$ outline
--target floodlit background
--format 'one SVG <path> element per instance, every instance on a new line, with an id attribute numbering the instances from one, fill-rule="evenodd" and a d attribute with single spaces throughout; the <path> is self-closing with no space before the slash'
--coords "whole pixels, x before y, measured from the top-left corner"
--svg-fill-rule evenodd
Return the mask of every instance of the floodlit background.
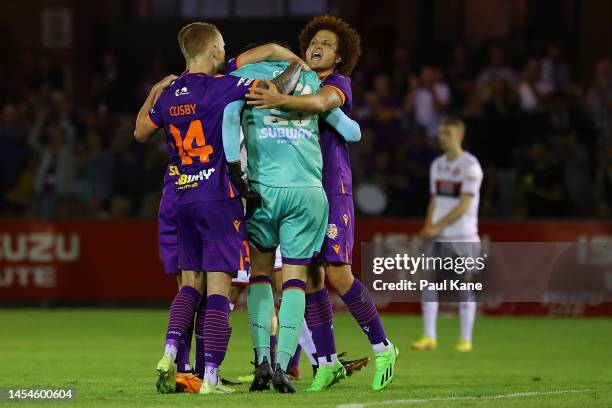
<path id="1" fill-rule="evenodd" d="M 81 391 L 83 405 L 166 406 L 167 400 L 155 399 L 152 368 L 161 350 L 168 306 L 176 289 L 175 279 L 164 275 L 158 255 L 156 217 L 167 158 L 162 131 L 148 144 L 138 144 L 132 137 L 136 114 L 152 85 L 168 73 L 180 74 L 185 66 L 176 40 L 180 27 L 197 19 L 215 23 L 225 37 L 227 58 L 237 55 L 247 44 L 279 40 L 297 47 L 297 35 L 311 17 L 329 13 L 349 21 L 361 34 L 363 54 L 352 76 L 354 115 L 364 133 L 360 143 L 350 146 L 356 209 L 355 275 L 361 274 L 360 242 L 411 242 L 422 226 L 428 200 L 428 167 L 438 152 L 436 128 L 445 115 L 459 115 L 467 124 L 465 147 L 479 159 L 485 172 L 480 201 L 480 231 L 483 242 L 578 242 L 584 261 L 610 265 L 612 236 L 612 1 L 605 0 L 198 0 L 21 0 L 3 4 L 0 20 L 0 324 L 0 362 L 0 386 L 70 385 Z M 457 335 L 457 321 L 441 318 L 440 350 L 429 355 L 410 353 L 407 345 L 421 334 L 418 303 L 394 303 L 380 297 L 377 302 L 390 333 L 402 350 L 395 387 L 382 397 L 360 392 L 368 387 L 371 366 L 356 380 L 329 394 L 292 400 L 294 407 L 392 399 L 511 394 L 536 392 L 551 406 L 608 406 L 610 402 L 609 344 L 612 303 L 571 299 L 523 303 L 480 304 L 472 356 L 458 359 L 451 346 Z M 233 317 L 234 334 L 224 371 L 233 377 L 249 371 L 250 343 L 243 311 Z M 369 353 L 369 347 L 336 297 L 338 345 L 352 355 Z M 541 406 L 537 397 L 525 397 L 520 406 Z M 441 312 L 454 317 L 457 305 L 441 305 Z M 304 385 L 310 382 L 310 368 L 303 362 Z M 247 400 L 255 406 L 270 402 L 263 397 Z M 232 405 L 248 403 L 242 393 Z M 432 91 L 442 103 L 435 107 Z"/>

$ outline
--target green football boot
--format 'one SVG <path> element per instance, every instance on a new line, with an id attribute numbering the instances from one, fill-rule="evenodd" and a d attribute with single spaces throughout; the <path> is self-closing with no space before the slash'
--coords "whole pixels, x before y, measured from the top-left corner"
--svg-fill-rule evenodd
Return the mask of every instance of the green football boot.
<path id="1" fill-rule="evenodd" d="M 372 389 L 375 391 L 381 391 L 388 387 L 393 382 L 396 361 L 399 354 L 399 349 L 392 344 L 389 350 L 375 354 L 375 372 L 372 384 Z"/>
<path id="2" fill-rule="evenodd" d="M 176 366 L 172 359 L 172 356 L 168 353 L 158 362 L 157 367 L 157 374 L 156 387 L 158 393 L 167 394 L 174 393 L 176 388 L 176 373 L 177 371 Z"/>
<path id="3" fill-rule="evenodd" d="M 342 379 L 347 378 L 347 373 L 345 368 L 340 361 L 336 361 L 333 365 L 325 366 L 319 366 L 316 372 L 313 382 L 307 390 L 307 392 L 316 392 L 325 390 L 337 383 Z"/>

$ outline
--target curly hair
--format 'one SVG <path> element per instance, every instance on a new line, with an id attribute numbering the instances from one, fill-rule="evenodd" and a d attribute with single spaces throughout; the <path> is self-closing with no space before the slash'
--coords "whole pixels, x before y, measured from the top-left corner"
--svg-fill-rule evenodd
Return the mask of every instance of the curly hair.
<path id="1" fill-rule="evenodd" d="M 344 20 L 331 16 L 317 16 L 310 21 L 301 32 L 298 37 L 301 56 L 305 59 L 306 55 L 306 51 L 312 39 L 319 30 L 329 30 L 337 35 L 339 40 L 337 53 L 341 56 L 342 60 L 338 63 L 337 68 L 338 72 L 343 75 L 350 75 L 358 61 L 361 54 L 361 42 L 359 34 Z"/>

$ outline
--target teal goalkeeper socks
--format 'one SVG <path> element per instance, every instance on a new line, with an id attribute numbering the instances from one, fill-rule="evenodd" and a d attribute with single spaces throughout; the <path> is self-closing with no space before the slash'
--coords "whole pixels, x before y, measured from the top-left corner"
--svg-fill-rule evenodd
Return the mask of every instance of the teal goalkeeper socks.
<path id="1" fill-rule="evenodd" d="M 255 276 L 250 278 L 250 282 L 247 293 L 247 303 L 249 323 L 253 346 L 256 350 L 257 358 L 256 364 L 260 365 L 264 357 L 271 363 L 270 348 L 270 331 L 271 321 L 274 311 L 274 303 L 271 285 L 271 278 L 266 276 Z"/>
<path id="2" fill-rule="evenodd" d="M 285 372 L 287 370 L 289 362 L 296 350 L 298 342 L 305 311 L 305 282 L 296 279 L 292 279 L 283 284 L 283 289 L 282 300 L 279 312 L 279 328 L 277 362 Z"/>

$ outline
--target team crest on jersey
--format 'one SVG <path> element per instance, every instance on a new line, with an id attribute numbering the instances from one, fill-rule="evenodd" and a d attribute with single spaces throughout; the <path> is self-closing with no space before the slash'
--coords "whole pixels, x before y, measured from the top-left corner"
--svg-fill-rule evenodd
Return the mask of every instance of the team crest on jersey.
<path id="1" fill-rule="evenodd" d="M 340 248 L 341 247 L 337 244 L 334 244 L 332 247 L 336 254 L 339 254 Z"/>
<path id="2" fill-rule="evenodd" d="M 343 214 L 343 219 L 346 226 L 348 225 L 349 216 L 347 214 Z"/>
<path id="3" fill-rule="evenodd" d="M 327 237 L 335 241 L 338 235 L 338 229 L 336 225 L 337 224 L 328 224 L 327 231 L 326 236 L 327 234 Z"/>
<path id="4" fill-rule="evenodd" d="M 241 222 L 237 220 L 234 220 L 233 222 L 234 228 L 235 226 L 236 231 L 239 231 L 240 226 Z"/>
<path id="5" fill-rule="evenodd" d="M 460 173 L 460 169 L 461 168 L 458 167 L 454 168 L 451 174 L 454 176 L 458 176 Z"/>
<path id="6" fill-rule="evenodd" d="M 188 95 L 189 93 L 188 88 L 184 86 L 182 88 L 178 89 L 176 89 L 175 94 L 175 96 Z"/>

